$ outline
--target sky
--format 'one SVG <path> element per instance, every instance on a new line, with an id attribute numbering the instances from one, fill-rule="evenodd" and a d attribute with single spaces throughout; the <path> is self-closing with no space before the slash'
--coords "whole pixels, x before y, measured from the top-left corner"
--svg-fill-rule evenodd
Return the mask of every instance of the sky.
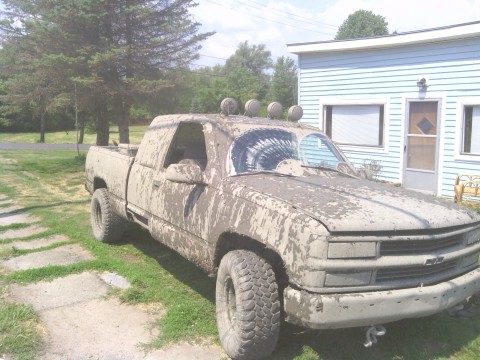
<path id="1" fill-rule="evenodd" d="M 200 32 L 213 31 L 217 32 L 203 43 L 203 47 L 200 51 L 200 58 L 193 65 L 194 67 L 211 66 L 224 63 L 227 58 L 233 54 L 241 42 L 248 41 L 250 45 L 265 44 L 267 50 L 271 51 L 273 60 L 280 56 L 288 56 L 296 60 L 296 55 L 287 53 L 287 44 L 333 40 L 338 28 L 349 15 L 359 9 L 370 10 L 375 14 L 383 16 L 388 23 L 389 32 L 405 32 L 439 27 L 475 21 L 480 21 L 480 0 L 309 0 L 197 0 L 198 6 L 191 11 L 195 21 L 202 23 Z"/>

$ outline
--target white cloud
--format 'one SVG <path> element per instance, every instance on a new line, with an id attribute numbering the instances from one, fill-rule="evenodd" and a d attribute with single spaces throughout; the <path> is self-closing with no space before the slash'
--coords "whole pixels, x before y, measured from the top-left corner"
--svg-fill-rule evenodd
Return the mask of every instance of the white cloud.
<path id="1" fill-rule="evenodd" d="M 452 1 L 442 0 L 407 0 L 397 1 L 375 0 L 339 0 L 325 11 L 324 15 L 334 21 L 339 25 L 346 19 L 348 15 L 359 9 L 369 10 L 376 14 L 384 16 L 389 25 L 390 32 L 396 31 L 401 32 L 438 27 L 474 21 L 480 19 L 480 0 L 458 0 Z"/>
<path id="2" fill-rule="evenodd" d="M 202 31 L 216 31 L 217 33 L 205 42 L 201 54 L 224 58 L 233 54 L 239 43 L 248 40 L 250 44 L 264 44 L 272 53 L 274 61 L 279 55 L 296 56 L 286 53 L 286 44 L 329 40 L 333 39 L 338 28 L 348 15 L 359 9 L 370 10 L 376 14 L 384 16 L 389 25 L 390 32 L 396 31 L 402 32 L 443 26 L 480 20 L 480 0 L 348 0 L 305 1 L 299 0 L 268 1 L 254 0 L 199 0 L 199 5 L 194 9 L 193 14 L 196 20 L 203 24 Z M 204 57 L 198 62 L 207 65 L 223 62 L 221 60 Z"/>

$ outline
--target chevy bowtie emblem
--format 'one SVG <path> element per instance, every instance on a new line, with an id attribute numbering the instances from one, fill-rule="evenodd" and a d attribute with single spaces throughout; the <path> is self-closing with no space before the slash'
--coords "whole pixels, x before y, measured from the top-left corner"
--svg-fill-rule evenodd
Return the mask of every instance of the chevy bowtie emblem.
<path id="1" fill-rule="evenodd" d="M 426 260 L 425 263 L 426 266 L 434 265 L 442 263 L 444 261 L 444 257 L 434 257 L 436 258 L 431 258 Z"/>

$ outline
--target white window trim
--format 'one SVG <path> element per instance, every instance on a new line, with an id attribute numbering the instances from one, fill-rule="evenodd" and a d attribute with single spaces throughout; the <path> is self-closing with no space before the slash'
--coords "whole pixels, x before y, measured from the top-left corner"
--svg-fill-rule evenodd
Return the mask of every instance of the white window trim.
<path id="1" fill-rule="evenodd" d="M 461 150 L 463 146 L 464 120 L 464 106 L 480 106 L 480 97 L 458 97 L 457 100 L 456 123 L 455 145 L 454 158 L 456 160 L 460 160 L 476 162 L 480 162 L 480 155 L 474 155 L 462 154 Z"/>
<path id="2" fill-rule="evenodd" d="M 345 144 L 334 143 L 343 151 L 350 151 L 357 152 L 361 151 L 367 153 L 374 153 L 385 154 L 389 152 L 389 133 L 390 111 L 390 98 L 370 98 L 368 99 L 320 99 L 320 112 L 319 110 L 320 117 L 319 128 L 324 132 L 325 126 L 324 106 L 347 105 L 383 105 L 384 109 L 383 140 L 383 146 L 372 146 Z"/>

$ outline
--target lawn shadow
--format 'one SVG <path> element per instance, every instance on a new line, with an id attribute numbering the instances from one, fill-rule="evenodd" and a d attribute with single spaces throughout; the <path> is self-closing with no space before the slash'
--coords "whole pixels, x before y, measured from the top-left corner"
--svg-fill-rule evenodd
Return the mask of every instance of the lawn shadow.
<path id="1" fill-rule="evenodd" d="M 86 199 L 88 200 L 66 201 L 49 204 L 29 206 L 17 209 L 2 213 L 0 213 L 0 218 L 3 218 L 15 215 L 21 214 L 27 212 L 31 210 L 40 209 L 44 209 L 61 206 L 66 205 L 71 205 L 86 204 L 90 203 L 90 199 Z M 14 205 L 16 204 L 11 204 Z"/>
<path id="2" fill-rule="evenodd" d="M 365 360 L 401 360 L 405 359 L 428 360 L 443 358 L 453 358 L 470 346 L 471 352 L 479 346 L 477 338 L 480 333 L 480 318 L 472 319 L 465 319 L 453 318 L 444 313 L 428 317 L 404 320 L 384 325 L 388 331 L 384 337 L 378 337 L 378 343 L 372 347 L 364 348 L 365 333 L 363 328 L 359 328 L 313 331 L 301 333 L 299 329 L 288 324 L 284 324 L 277 349 L 268 360 L 307 359 L 338 360 L 348 359 Z"/>
<path id="3" fill-rule="evenodd" d="M 215 281 L 211 278 L 202 270 L 166 246 L 151 237 L 149 233 L 136 227 L 127 231 L 119 245 L 128 243 L 130 244 L 146 255 L 156 260 L 158 264 L 172 275 L 178 280 L 195 291 L 213 304 L 215 303 Z"/>

